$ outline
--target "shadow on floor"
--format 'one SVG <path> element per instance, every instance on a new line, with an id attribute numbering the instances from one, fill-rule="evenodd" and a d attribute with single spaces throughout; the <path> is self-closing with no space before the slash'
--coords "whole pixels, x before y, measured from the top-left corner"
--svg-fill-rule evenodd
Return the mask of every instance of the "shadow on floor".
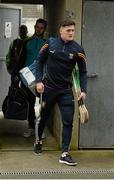
<path id="1" fill-rule="evenodd" d="M 15 120 L 10 120 L 2 118 L 0 118 L 0 151 L 11 150 L 33 150 L 34 138 L 35 140 L 34 136 L 29 138 L 24 138 L 23 135 L 27 130 L 27 121 Z M 47 150 L 58 150 L 58 146 L 55 139 L 46 128 L 45 132 L 46 134 L 46 138 L 44 140 L 44 149 Z"/>

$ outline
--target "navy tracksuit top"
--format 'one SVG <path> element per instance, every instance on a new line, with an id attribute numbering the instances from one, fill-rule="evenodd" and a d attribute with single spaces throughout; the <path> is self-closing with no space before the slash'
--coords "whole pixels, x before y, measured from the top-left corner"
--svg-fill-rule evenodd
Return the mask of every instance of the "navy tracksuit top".
<path id="1" fill-rule="evenodd" d="M 79 71 L 79 75 L 81 90 L 82 92 L 86 92 L 87 90 L 87 79 L 86 60 L 84 50 L 79 44 L 74 41 L 73 40 L 66 43 L 59 37 L 57 38 L 52 38 L 51 36 L 41 49 L 39 54 L 37 58 L 36 73 L 36 83 L 42 81 L 44 73 L 44 68 L 45 70 L 46 84 L 48 87 L 55 88 L 67 88 L 72 85 L 72 73 L 73 69 L 77 63 Z"/>

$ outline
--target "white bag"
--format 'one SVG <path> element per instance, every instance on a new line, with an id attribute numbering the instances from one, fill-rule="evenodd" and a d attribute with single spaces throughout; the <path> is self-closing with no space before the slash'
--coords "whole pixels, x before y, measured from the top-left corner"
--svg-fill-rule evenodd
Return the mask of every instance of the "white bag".
<path id="1" fill-rule="evenodd" d="M 36 80 L 35 76 L 36 72 L 36 61 L 34 61 L 34 63 L 29 66 L 25 67 L 22 69 L 21 69 L 19 73 L 20 73 L 20 77 L 25 86 L 30 89 L 32 93 L 36 95 L 35 90 Z"/>

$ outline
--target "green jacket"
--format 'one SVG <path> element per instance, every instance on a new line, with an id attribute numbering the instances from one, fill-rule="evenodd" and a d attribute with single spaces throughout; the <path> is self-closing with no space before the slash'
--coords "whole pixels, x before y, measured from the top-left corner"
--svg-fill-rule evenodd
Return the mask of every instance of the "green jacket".
<path id="1" fill-rule="evenodd" d="M 22 51 L 21 52 L 20 59 L 21 63 L 22 61 L 20 69 L 26 66 L 28 66 L 32 64 L 37 57 L 41 48 L 44 44 L 46 40 L 41 37 L 36 37 L 34 34 L 33 36 L 27 39 L 24 43 Z"/>
<path id="2" fill-rule="evenodd" d="M 8 72 L 12 75 L 16 73 L 16 65 L 17 67 L 19 63 L 20 53 L 23 46 L 24 40 L 18 38 L 14 40 L 13 40 L 10 45 L 8 52 L 6 56 L 6 65 Z"/>

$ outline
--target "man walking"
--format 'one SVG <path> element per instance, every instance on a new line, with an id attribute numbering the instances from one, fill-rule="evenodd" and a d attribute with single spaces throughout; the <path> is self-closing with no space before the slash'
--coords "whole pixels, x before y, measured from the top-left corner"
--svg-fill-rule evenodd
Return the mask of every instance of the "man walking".
<path id="1" fill-rule="evenodd" d="M 60 163 L 64 163 L 68 165 L 74 165 L 78 164 L 74 161 L 69 153 L 69 147 L 71 139 L 72 133 L 73 122 L 74 110 L 74 98 L 72 90 L 72 75 L 73 69 L 77 63 L 79 70 L 79 74 L 81 90 L 81 94 L 79 98 L 85 100 L 86 96 L 87 86 L 87 79 L 86 60 L 84 50 L 79 44 L 74 41 L 75 27 L 75 23 L 70 20 L 66 20 L 61 23 L 59 28 L 60 36 L 56 38 L 50 38 L 41 49 L 39 54 L 37 63 L 36 84 L 36 89 L 38 93 L 43 93 L 43 101 L 45 102 L 45 106 L 42 108 L 41 115 L 41 119 L 38 128 L 38 136 L 39 138 L 35 140 L 34 149 L 34 153 L 38 154 L 42 152 L 42 134 L 49 116 L 50 112 L 56 102 L 58 104 L 62 117 L 63 128 L 62 133 L 62 152 L 61 156 L 59 160 Z M 45 77 L 43 77 L 43 67 L 45 63 L 46 68 Z"/>
<path id="2" fill-rule="evenodd" d="M 32 37 L 28 38 L 25 42 L 21 53 L 20 60 L 23 64 L 20 68 L 20 69 L 26 66 L 28 66 L 32 64 L 36 59 L 40 49 L 43 46 L 45 42 L 45 40 L 43 36 L 47 26 L 47 21 L 43 19 L 38 19 L 34 27 L 35 32 L 34 33 Z M 22 87 L 26 92 L 28 96 L 29 107 L 28 120 L 28 128 L 27 132 L 24 133 L 24 137 L 29 137 L 34 134 L 34 121 L 36 117 L 35 116 L 35 111 L 34 109 L 36 97 L 33 94 L 29 89 L 25 87 L 23 83 L 22 82 Z"/>
<path id="3" fill-rule="evenodd" d="M 27 39 L 27 35 L 28 31 L 26 26 L 25 25 L 21 25 L 19 28 L 19 37 L 13 40 L 13 42 L 11 42 L 8 52 L 6 56 L 6 66 L 8 71 L 11 76 L 11 82 L 14 83 L 17 81 L 18 81 L 19 70 L 20 62 L 20 58 L 19 60 L 21 51 L 22 50 L 25 39 Z"/>

